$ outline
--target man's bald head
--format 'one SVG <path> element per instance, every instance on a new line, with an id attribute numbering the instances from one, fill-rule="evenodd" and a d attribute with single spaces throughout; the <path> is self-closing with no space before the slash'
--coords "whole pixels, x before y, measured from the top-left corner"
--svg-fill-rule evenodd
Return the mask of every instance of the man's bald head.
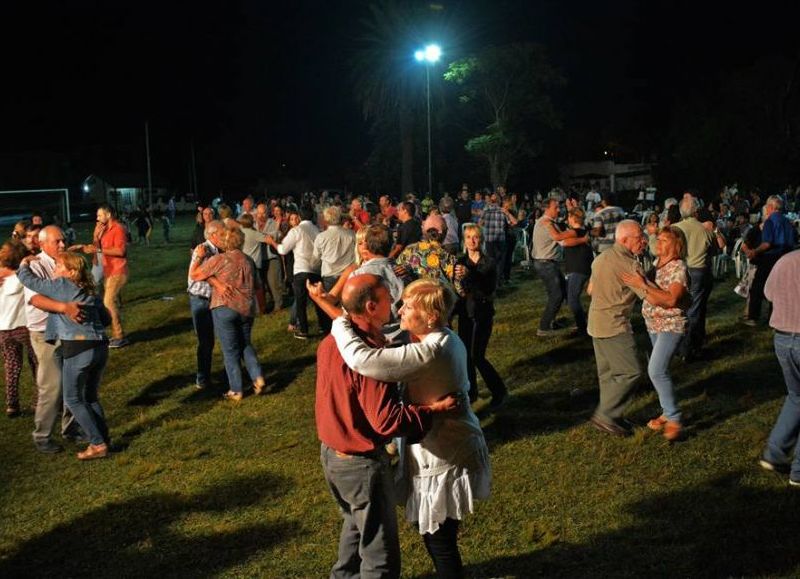
<path id="1" fill-rule="evenodd" d="M 633 220 L 627 219 L 620 222 L 615 229 L 615 242 L 625 247 L 635 255 L 639 255 L 643 250 L 645 246 L 645 241 L 640 224 Z"/>
<path id="2" fill-rule="evenodd" d="M 60 227 L 52 225 L 43 228 L 39 233 L 39 239 L 42 250 L 48 255 L 53 258 L 65 250 L 65 239 L 64 234 Z"/>
<path id="3" fill-rule="evenodd" d="M 382 277 L 372 274 L 361 274 L 350 277 L 346 282 L 343 288 L 341 300 L 344 307 L 349 313 L 357 315 L 365 315 L 367 312 L 367 303 L 370 301 L 376 301 L 380 298 L 379 293 L 379 288 L 386 289 Z"/>
<path id="4" fill-rule="evenodd" d="M 628 237 L 633 236 L 637 236 L 641 234 L 641 226 L 634 220 L 627 219 L 620 221 L 615 230 L 615 239 L 621 242 Z"/>

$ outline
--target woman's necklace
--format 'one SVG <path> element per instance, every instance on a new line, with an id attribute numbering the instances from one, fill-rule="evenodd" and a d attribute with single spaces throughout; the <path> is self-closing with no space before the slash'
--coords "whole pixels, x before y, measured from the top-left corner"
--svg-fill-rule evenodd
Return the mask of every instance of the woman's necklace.
<path id="1" fill-rule="evenodd" d="M 657 266 L 657 269 L 660 269 L 664 267 L 676 259 L 676 256 L 672 256 L 668 261 L 662 263 L 660 258 Z"/>

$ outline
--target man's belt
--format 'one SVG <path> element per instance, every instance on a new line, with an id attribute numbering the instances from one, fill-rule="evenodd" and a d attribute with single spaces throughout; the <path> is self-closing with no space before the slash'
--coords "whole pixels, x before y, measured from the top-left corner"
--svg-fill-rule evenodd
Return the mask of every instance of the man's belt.
<path id="1" fill-rule="evenodd" d="M 794 337 L 800 337 L 800 332 L 789 332 L 775 329 L 775 333 L 783 336 Z"/>

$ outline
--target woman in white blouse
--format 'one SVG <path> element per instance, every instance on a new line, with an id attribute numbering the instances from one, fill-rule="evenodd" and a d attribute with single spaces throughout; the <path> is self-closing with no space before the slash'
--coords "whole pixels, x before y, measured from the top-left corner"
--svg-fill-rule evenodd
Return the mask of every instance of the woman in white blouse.
<path id="1" fill-rule="evenodd" d="M 463 568 L 457 542 L 459 522 L 469 512 L 473 512 L 473 499 L 486 499 L 490 493 L 491 471 L 488 451 L 479 421 L 468 405 L 464 405 L 457 411 L 436 417 L 432 428 L 419 444 L 408 444 L 406 454 L 406 474 L 409 485 L 405 506 L 407 520 L 417 525 L 440 577 L 463 577 Z M 427 404 L 453 392 L 461 392 L 466 397 L 469 390 L 466 349 L 460 339 L 446 326 L 456 298 L 448 288 L 437 280 L 421 279 L 406 287 L 400 312 L 401 328 L 410 334 L 412 342 L 401 347 L 371 348 L 352 329 L 346 318 L 340 317 L 334 323 L 332 333 L 346 363 L 358 373 L 378 380 L 404 382 L 407 396 L 410 403 Z"/>

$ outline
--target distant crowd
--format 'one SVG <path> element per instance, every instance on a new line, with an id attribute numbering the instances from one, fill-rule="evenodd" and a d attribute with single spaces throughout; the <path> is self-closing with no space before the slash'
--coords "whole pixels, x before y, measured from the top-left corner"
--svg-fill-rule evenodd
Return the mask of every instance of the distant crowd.
<path id="1" fill-rule="evenodd" d="M 798 190 L 788 190 L 781 195 L 741 194 L 732 186 L 706 202 L 691 192 L 658 203 L 643 193 L 627 211 L 607 192 L 554 190 L 545 195 L 516 195 L 503 187 L 472 193 L 465 184 L 457 196 L 407 196 L 402 200 L 323 193 L 225 202 L 220 198 L 198 208 L 188 259 L 187 289 L 196 338 L 196 388 L 218 390 L 230 404 L 272 390 L 250 337 L 258 315 L 286 316 L 287 331 L 299 341 L 319 338 L 315 412 L 324 476 L 344 519 L 333 576 L 399 576 L 400 554 L 394 503 L 404 504 L 406 518 L 418 528 L 439 576 L 463 576 L 457 539 L 460 521 L 473 509 L 473 501 L 489 496 L 492 477 L 489 453 L 472 404 L 480 404 L 479 373 L 489 393 L 488 410 L 495 413 L 513 401 L 504 380 L 487 357 L 498 294 L 503 286 L 528 279 L 513 275 L 515 265 L 535 271 L 546 300 L 535 336 L 593 340 L 600 399 L 589 423 L 604 434 L 626 438 L 635 428 L 624 412 L 645 372 L 658 396 L 661 411 L 643 426 L 676 443 L 687 434 L 669 364 L 676 358 L 687 364 L 706 359 L 706 318 L 712 285 L 736 261 L 740 295 L 746 298 L 742 325 L 759 327 L 765 300 L 788 395 L 760 463 L 763 469 L 788 472 L 790 485 L 800 486 L 800 312 L 796 297 L 800 281 Z M 35 375 L 34 441 L 39 452 L 54 453 L 63 449 L 52 437 L 60 417 L 62 437 L 88 441 L 78 459 L 106 458 L 113 449 L 98 392 L 109 349 L 128 346 L 120 318 L 120 296 L 127 279 L 127 244 L 133 241 L 148 244 L 152 221 L 144 209 L 127 219 L 138 238 L 134 240 L 109 206 L 100 207 L 91 243 L 79 244 L 61 228 L 36 221 L 20 223 L 0 252 L 0 341 L 5 362 L 7 415 L 20 414 L 18 386 L 24 351 Z M 639 303 L 651 347 L 645 370 L 637 349 L 631 318 Z M 222 351 L 227 385 L 212 383 L 212 353 L 217 343 Z M 565 301 L 574 323 L 558 320 Z M 312 329 L 308 308 L 315 310 L 316 328 Z"/>

